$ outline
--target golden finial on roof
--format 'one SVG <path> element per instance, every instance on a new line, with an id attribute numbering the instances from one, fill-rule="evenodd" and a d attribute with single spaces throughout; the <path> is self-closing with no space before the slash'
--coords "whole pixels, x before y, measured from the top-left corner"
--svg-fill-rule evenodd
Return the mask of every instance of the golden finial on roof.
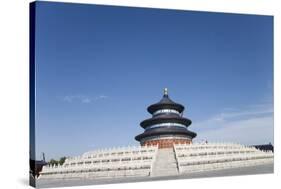
<path id="1" fill-rule="evenodd" d="M 164 88 L 164 95 L 167 96 L 168 96 L 168 88 Z"/>

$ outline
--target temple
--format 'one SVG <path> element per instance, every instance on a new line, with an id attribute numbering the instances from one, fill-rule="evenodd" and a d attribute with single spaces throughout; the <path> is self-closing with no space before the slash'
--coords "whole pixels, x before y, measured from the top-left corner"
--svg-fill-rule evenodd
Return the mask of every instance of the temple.
<path id="1" fill-rule="evenodd" d="M 44 166 L 38 180 L 42 183 L 51 183 L 74 179 L 82 181 L 86 179 L 99 182 L 104 179 L 108 184 L 110 178 L 111 182 L 128 181 L 133 177 L 134 182 L 141 179 L 148 179 L 152 177 L 164 178 L 181 176 L 181 178 L 189 177 L 196 173 L 203 173 L 206 177 L 206 172 L 214 174 L 222 175 L 221 170 L 231 169 L 231 172 L 240 174 L 244 172 L 251 174 L 265 173 L 265 168 L 273 172 L 273 150 L 269 150 L 265 147 L 260 149 L 253 146 L 249 146 L 231 143 L 209 143 L 211 142 L 195 143 L 191 141 L 197 134 L 187 129 L 191 124 L 191 120 L 187 118 L 183 117 L 184 106 L 173 101 L 169 97 L 167 88 L 165 88 L 163 98 L 157 103 L 150 105 L 147 109 L 152 117 L 141 122 L 141 126 L 145 131 L 134 138 L 141 143 L 139 146 L 120 147 L 114 147 L 107 149 L 97 149 L 75 157 L 68 157 L 63 165 L 48 165 Z"/>
<path id="2" fill-rule="evenodd" d="M 173 144 L 190 144 L 195 136 L 196 138 L 196 133 L 188 130 L 187 127 L 191 124 L 191 120 L 187 118 L 183 117 L 184 106 L 180 104 L 174 102 L 169 98 L 168 94 L 168 90 L 169 89 L 165 88 L 163 97 L 158 103 L 150 105 L 147 110 L 151 115 L 152 113 L 152 118 L 144 120 L 140 123 L 141 127 L 145 129 L 144 133 L 141 134 L 135 137 L 136 140 L 139 141 L 141 145 L 158 145 L 159 148 L 169 148 L 173 147 Z"/>

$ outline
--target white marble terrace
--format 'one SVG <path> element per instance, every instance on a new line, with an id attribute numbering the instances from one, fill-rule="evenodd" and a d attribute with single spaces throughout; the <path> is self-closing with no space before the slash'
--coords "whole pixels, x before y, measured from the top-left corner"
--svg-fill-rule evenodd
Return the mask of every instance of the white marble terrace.
<path id="1" fill-rule="evenodd" d="M 160 157 L 160 150 L 166 150 L 164 149 L 158 149 L 158 146 L 135 146 L 131 147 L 124 147 L 100 150 L 93 151 L 85 153 L 81 156 L 66 159 L 65 163 L 61 166 L 44 166 L 40 178 L 66 179 L 79 178 L 87 178 L 91 179 L 106 178 L 135 177 L 143 177 L 156 175 L 157 170 L 161 170 L 161 175 L 169 174 L 170 170 L 165 171 L 164 167 L 169 167 L 169 162 Z M 269 151 L 260 151 L 253 147 L 244 146 L 239 144 L 225 143 L 195 143 L 191 144 L 174 144 L 173 150 L 172 148 L 170 153 L 166 153 L 172 158 L 166 157 L 164 159 L 175 159 L 175 162 L 171 161 L 170 162 L 176 165 L 173 174 L 181 174 L 204 171 L 222 169 L 241 167 L 252 166 L 270 163 L 273 163 L 273 152 Z M 155 161 L 157 159 L 158 163 Z"/>
<path id="2" fill-rule="evenodd" d="M 139 146 L 134 146 L 132 147 L 124 147 L 108 149 L 87 152 L 80 156 L 67 159 L 63 165 L 59 166 L 44 166 L 40 177 L 45 178 L 52 178 L 59 179 L 68 178 L 66 179 L 75 178 L 103 178 L 126 177 L 134 177 L 149 176 L 151 173 L 153 164 L 155 160 L 158 148 L 158 146 L 143 147 Z"/>
<path id="3" fill-rule="evenodd" d="M 225 143 L 207 143 L 203 144 L 199 144 L 187 145 L 175 144 L 174 148 L 178 165 L 179 173 L 186 173 L 213 170 L 232 168 L 251 166 L 259 165 L 269 163 L 273 163 L 273 152 L 269 151 L 262 151 L 257 149 L 253 147 L 244 146 L 239 144 Z"/>

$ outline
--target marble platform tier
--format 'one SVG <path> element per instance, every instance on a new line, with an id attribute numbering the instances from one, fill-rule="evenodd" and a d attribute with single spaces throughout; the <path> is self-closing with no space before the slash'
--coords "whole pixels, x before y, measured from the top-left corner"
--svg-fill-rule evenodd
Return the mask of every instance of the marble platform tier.
<path id="1" fill-rule="evenodd" d="M 191 144 L 174 144 L 172 148 L 160 148 L 157 146 L 144 146 L 124 147 L 100 150 L 84 153 L 83 155 L 66 159 L 65 163 L 60 166 L 44 166 L 40 175 L 39 179 L 103 179 L 118 178 L 141 177 L 157 177 L 181 175 L 188 174 L 194 172 L 201 172 L 227 169 L 269 164 L 273 164 L 273 160 L 274 156 L 272 151 L 262 151 L 253 147 L 229 143 L 193 143 Z"/>

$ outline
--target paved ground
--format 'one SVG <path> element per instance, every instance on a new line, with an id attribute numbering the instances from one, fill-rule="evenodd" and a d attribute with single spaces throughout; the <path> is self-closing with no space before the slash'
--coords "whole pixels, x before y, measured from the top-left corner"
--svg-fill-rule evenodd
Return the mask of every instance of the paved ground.
<path id="1" fill-rule="evenodd" d="M 92 179 L 66 180 L 61 180 L 39 179 L 37 182 L 37 187 L 41 188 L 52 187 L 59 187 L 87 185 L 108 184 L 118 183 L 135 182 L 151 181 L 158 180 L 162 180 L 183 179 L 198 178 L 207 177 L 230 176 L 241 175 L 260 174 L 264 174 L 273 173 L 274 169 L 274 168 L 273 164 L 267 164 L 263 165 L 255 166 L 251 167 L 235 168 L 222 170 L 210 171 L 194 173 L 188 173 L 190 174 L 172 176 L 154 177 L 131 178 L 101 179 L 95 179 L 97 180 Z"/>

